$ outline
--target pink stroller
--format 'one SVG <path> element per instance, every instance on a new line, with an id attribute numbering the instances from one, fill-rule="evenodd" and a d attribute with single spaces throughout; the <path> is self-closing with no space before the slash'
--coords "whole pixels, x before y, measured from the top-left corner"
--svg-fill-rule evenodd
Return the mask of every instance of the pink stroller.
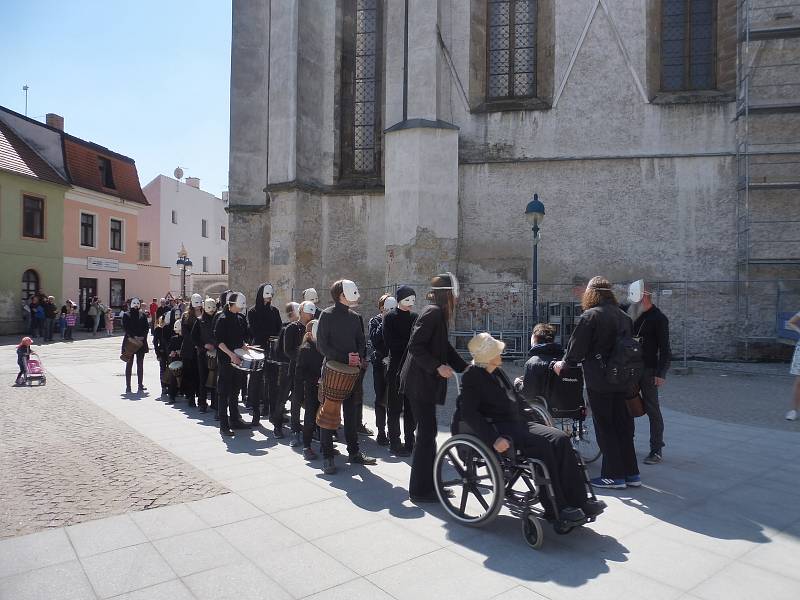
<path id="1" fill-rule="evenodd" d="M 35 379 L 40 386 L 46 384 L 46 377 L 44 369 L 40 359 L 37 353 L 33 352 L 32 351 L 25 362 L 25 383 L 30 387 Z"/>

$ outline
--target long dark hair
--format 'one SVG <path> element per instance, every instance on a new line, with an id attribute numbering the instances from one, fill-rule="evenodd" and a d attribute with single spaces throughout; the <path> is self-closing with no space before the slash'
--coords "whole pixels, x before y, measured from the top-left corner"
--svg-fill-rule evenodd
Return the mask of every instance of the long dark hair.
<path id="1" fill-rule="evenodd" d="M 604 302 L 609 302 L 615 305 L 619 304 L 612 290 L 612 286 L 609 280 L 601 276 L 595 276 L 590 280 L 586 289 L 583 295 L 581 305 L 583 310 L 587 310 L 596 306 Z"/>

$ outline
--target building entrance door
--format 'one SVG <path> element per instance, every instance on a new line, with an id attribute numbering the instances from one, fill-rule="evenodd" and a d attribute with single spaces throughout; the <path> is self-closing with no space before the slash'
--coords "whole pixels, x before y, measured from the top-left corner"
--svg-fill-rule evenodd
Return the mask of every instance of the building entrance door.
<path id="1" fill-rule="evenodd" d="M 88 311 L 93 298 L 97 296 L 97 278 L 85 278 L 81 277 L 79 280 L 79 312 L 80 322 L 87 326 L 90 326 L 89 322 Z M 91 325 L 93 327 L 93 321 Z"/>

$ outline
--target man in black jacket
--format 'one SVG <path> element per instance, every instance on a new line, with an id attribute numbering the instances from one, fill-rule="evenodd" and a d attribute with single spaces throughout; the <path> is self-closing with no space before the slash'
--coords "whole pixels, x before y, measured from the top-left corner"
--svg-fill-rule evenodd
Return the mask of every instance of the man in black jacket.
<path id="1" fill-rule="evenodd" d="M 303 428 L 300 419 L 301 407 L 303 406 L 304 392 L 302 382 L 297 380 L 296 375 L 298 352 L 305 336 L 307 323 L 311 321 L 316 313 L 316 307 L 314 303 L 307 301 L 303 301 L 298 308 L 298 320 L 290 323 L 284 330 L 283 343 L 283 352 L 289 361 L 287 378 L 291 385 L 291 396 L 290 428 L 292 435 L 290 442 L 290 447 L 297 447 L 301 445 Z M 281 407 L 281 418 L 283 417 L 282 412 L 283 407 Z"/>
<path id="2" fill-rule="evenodd" d="M 667 317 L 652 303 L 652 292 L 645 287 L 639 302 L 632 303 L 629 312 L 635 319 L 633 325 L 633 334 L 641 341 L 644 366 L 640 387 L 644 408 L 649 420 L 650 430 L 650 452 L 643 462 L 647 464 L 659 464 L 662 460 L 664 424 L 658 397 L 658 388 L 664 384 L 671 360 L 671 353 L 669 337 L 669 322 Z"/>
<path id="3" fill-rule="evenodd" d="M 416 300 L 416 293 L 410 286 L 404 285 L 398 288 L 396 293 L 397 307 L 385 314 L 383 325 L 383 338 L 389 354 L 389 364 L 386 376 L 387 396 L 387 422 L 390 451 L 397 456 L 403 457 L 411 455 L 415 441 L 414 432 L 416 425 L 408 398 L 399 393 L 399 374 L 414 324 L 418 316 L 413 310 Z M 400 414 L 403 415 L 404 446 L 400 440 Z"/>
<path id="4" fill-rule="evenodd" d="M 241 381 L 245 374 L 233 366 L 241 364 L 241 359 L 234 350 L 246 348 L 248 333 L 247 321 L 242 313 L 246 306 L 245 296 L 239 292 L 232 292 L 226 295 L 227 304 L 214 323 L 214 335 L 218 350 L 218 367 L 220 371 L 218 385 L 218 404 L 220 420 L 220 431 L 222 435 L 229 436 L 234 435 L 232 429 L 244 429 L 250 427 L 242 421 L 239 410 L 237 398 L 235 392 L 243 385 Z"/>
<path id="5" fill-rule="evenodd" d="M 375 396 L 374 406 L 377 432 L 376 441 L 378 445 L 384 446 L 388 445 L 388 439 L 386 435 L 386 424 L 387 408 L 386 393 L 387 389 L 386 380 L 386 371 L 388 360 L 388 349 L 384 340 L 383 325 L 385 315 L 396 307 L 397 303 L 393 296 L 385 294 L 380 297 L 378 304 L 379 312 L 369 320 L 368 331 L 369 359 L 373 366 L 373 385 Z"/>
<path id="6" fill-rule="evenodd" d="M 524 375 L 520 386 L 514 386 L 527 398 L 533 400 L 537 397 L 545 395 L 548 377 L 550 373 L 550 364 L 561 359 L 564 353 L 563 347 L 558 343 L 554 341 L 555 335 L 555 328 L 551 325 L 544 323 L 539 323 L 534 328 L 531 340 L 532 344 L 529 353 L 529 358 L 525 365 Z"/>
<path id="7" fill-rule="evenodd" d="M 376 464 L 376 460 L 360 451 L 357 432 L 360 422 L 358 406 L 363 400 L 363 371 L 366 366 L 366 342 L 362 317 L 349 308 L 358 304 L 360 295 L 354 282 L 347 280 L 338 280 L 331 286 L 331 295 L 335 304 L 322 311 L 319 320 L 317 346 L 326 361 L 330 360 L 359 367 L 362 371 L 351 394 L 342 403 L 345 438 L 350 462 L 355 464 L 372 465 Z M 327 474 L 335 473 L 333 438 L 333 431 L 321 428 L 321 443 L 324 460 L 323 472 Z"/>
<path id="8" fill-rule="evenodd" d="M 216 378 L 218 371 L 210 374 L 208 366 L 208 352 L 216 352 L 213 334 L 212 320 L 216 310 L 216 302 L 211 298 L 207 297 L 203 302 L 203 311 L 192 327 L 191 336 L 197 352 L 198 378 L 198 405 L 203 413 L 207 412 L 207 400 L 210 393 L 211 399 L 211 408 L 216 411 Z"/>
<path id="9" fill-rule="evenodd" d="M 253 307 L 247 312 L 247 318 L 253 345 L 261 347 L 265 352 L 269 347 L 269 339 L 280 334 L 282 323 L 279 309 L 271 304 L 275 293 L 272 284 L 264 283 L 257 289 L 255 303 Z M 269 416 L 271 403 L 274 403 L 278 393 L 278 371 L 276 365 L 270 363 L 265 365 L 265 369 L 250 374 L 247 395 L 253 411 L 252 426 L 259 426 L 261 415 Z"/>

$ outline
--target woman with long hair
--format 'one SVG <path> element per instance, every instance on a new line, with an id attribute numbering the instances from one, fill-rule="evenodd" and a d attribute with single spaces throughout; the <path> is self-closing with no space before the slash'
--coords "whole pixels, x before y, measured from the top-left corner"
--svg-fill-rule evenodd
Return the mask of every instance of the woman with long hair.
<path id="1" fill-rule="evenodd" d="M 435 492 L 433 467 L 436 453 L 436 437 L 438 430 L 436 416 L 436 406 L 445 404 L 447 392 L 447 379 L 454 375 L 454 371 L 463 372 L 467 365 L 448 341 L 448 323 L 453 315 L 458 296 L 458 279 L 450 272 L 432 277 L 430 291 L 427 296 L 429 304 L 421 313 L 413 326 L 408 345 L 407 356 L 400 371 L 400 392 L 408 398 L 416 423 L 415 443 L 413 448 L 409 492 L 412 502 L 439 502 Z"/>

